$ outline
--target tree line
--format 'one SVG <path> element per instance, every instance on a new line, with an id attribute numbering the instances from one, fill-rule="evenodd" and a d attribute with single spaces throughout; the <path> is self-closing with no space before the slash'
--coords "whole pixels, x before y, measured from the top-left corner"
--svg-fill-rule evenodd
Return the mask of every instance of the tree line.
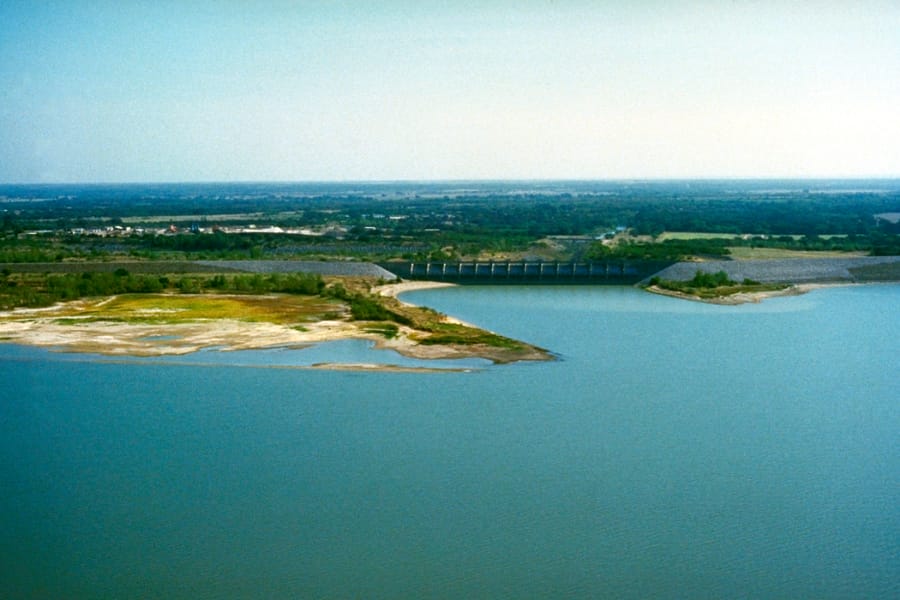
<path id="1" fill-rule="evenodd" d="M 53 274 L 23 274 L 15 277 L 7 268 L 0 273 L 0 309 L 6 310 L 22 307 L 40 307 L 83 298 L 135 293 L 156 293 L 169 292 L 192 293 L 216 292 L 223 293 L 278 293 L 308 295 L 321 295 L 325 293 L 326 283 L 320 275 L 300 273 L 263 275 L 259 274 L 249 274 L 201 276 L 162 276 L 146 274 L 131 274 L 124 268 L 111 272 L 96 272 Z"/>

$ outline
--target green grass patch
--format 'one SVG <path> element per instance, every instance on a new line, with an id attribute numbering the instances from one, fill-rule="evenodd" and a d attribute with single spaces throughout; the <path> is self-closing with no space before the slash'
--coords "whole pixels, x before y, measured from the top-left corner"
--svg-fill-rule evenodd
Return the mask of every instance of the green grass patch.
<path id="1" fill-rule="evenodd" d="M 768 247 L 728 247 L 731 257 L 736 260 L 753 260 L 776 259 L 805 258 L 829 258 L 855 256 L 865 256 L 866 252 L 847 252 L 828 250 L 817 251 L 815 250 L 797 250 Z"/>
<path id="2" fill-rule="evenodd" d="M 424 345 L 472 345 L 481 344 L 497 348 L 514 349 L 520 349 L 524 347 L 522 343 L 487 331 L 453 323 L 433 323 L 426 327 L 418 328 L 430 333 L 430 335 L 417 337 L 417 341 Z"/>
<path id="3" fill-rule="evenodd" d="M 378 323 L 364 328 L 364 332 L 381 335 L 387 339 L 393 339 L 398 335 L 399 331 L 398 326 L 392 323 Z"/>
<path id="4" fill-rule="evenodd" d="M 133 323 L 135 320 L 119 317 L 86 316 L 88 317 L 64 317 L 53 320 L 55 324 L 66 326 L 74 326 L 99 322 L 120 323 Z"/>
<path id="5" fill-rule="evenodd" d="M 124 295 L 79 306 L 65 306 L 55 315 L 58 323 L 68 325 L 100 321 L 140 324 L 173 324 L 207 320 L 231 319 L 252 322 L 268 322 L 289 325 L 299 323 L 316 322 L 336 313 L 335 308 L 344 306 L 342 302 L 318 297 L 278 294 L 262 296 L 240 295 L 235 296 L 163 294 Z"/>
<path id="6" fill-rule="evenodd" d="M 753 293 L 773 291 L 779 291 L 785 289 L 790 286 L 783 284 L 737 284 L 729 286 L 720 286 L 712 288 L 697 288 L 687 287 L 677 290 L 678 291 L 704 299 L 712 299 L 724 297 L 740 293 Z"/>
<path id="7" fill-rule="evenodd" d="M 74 318 L 65 317 L 53 320 L 54 324 L 68 326 L 78 325 L 82 323 L 89 322 L 82 318 Z"/>
<path id="8" fill-rule="evenodd" d="M 494 334 L 483 332 L 476 334 L 465 334 L 461 335 L 447 334 L 436 334 L 417 340 L 424 345 L 476 345 L 480 344 L 492 347 L 508 349 L 521 349 L 525 346 L 519 342 Z"/>

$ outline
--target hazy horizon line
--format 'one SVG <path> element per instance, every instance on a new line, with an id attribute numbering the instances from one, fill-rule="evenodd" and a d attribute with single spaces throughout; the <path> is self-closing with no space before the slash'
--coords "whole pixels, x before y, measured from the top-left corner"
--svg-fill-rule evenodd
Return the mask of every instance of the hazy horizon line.
<path id="1" fill-rule="evenodd" d="M 793 182 L 816 181 L 900 181 L 900 174 L 892 175 L 811 176 L 749 176 L 657 177 L 564 178 L 469 178 L 423 179 L 409 178 L 387 179 L 300 179 L 296 180 L 280 179 L 167 180 L 73 181 L 20 181 L 0 182 L 0 186 L 67 186 L 142 185 L 198 185 L 221 184 L 238 185 L 247 184 L 294 185 L 334 184 L 432 184 L 465 183 L 473 184 L 486 183 L 619 183 L 642 182 L 713 182 L 717 181 L 754 182 L 776 181 Z"/>

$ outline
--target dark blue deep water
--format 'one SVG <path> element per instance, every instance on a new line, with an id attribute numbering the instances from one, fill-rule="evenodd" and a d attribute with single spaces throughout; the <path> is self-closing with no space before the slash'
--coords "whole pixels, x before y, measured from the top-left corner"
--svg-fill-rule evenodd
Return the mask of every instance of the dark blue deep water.
<path id="1" fill-rule="evenodd" d="M 0 344 L 0 598 L 723 598 L 885 598 L 900 597 L 900 285 L 836 288 L 739 307 L 711 306 L 655 296 L 628 288 L 478 287 L 416 292 L 404 298 L 551 349 L 560 360 L 435 374 L 330 372 L 273 367 L 313 363 L 303 353 L 398 363 L 397 356 L 356 345 L 264 353 L 203 353 L 187 359 L 119 363 Z"/>

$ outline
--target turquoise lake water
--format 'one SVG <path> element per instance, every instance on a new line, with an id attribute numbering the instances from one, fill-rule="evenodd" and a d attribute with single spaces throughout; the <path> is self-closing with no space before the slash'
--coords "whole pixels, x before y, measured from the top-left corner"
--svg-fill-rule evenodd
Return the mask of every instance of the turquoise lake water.
<path id="1" fill-rule="evenodd" d="M 290 366 L 336 361 L 424 365 L 355 341 L 304 349 L 230 353 L 204 351 L 185 358 L 119 361 L 0 344 L 0 598 L 888 598 L 900 595 L 900 285 L 830 288 L 742 307 L 708 306 L 615 287 L 466 287 L 410 293 L 403 298 L 553 350 L 559 361 L 490 367 L 480 360 L 438 364 L 473 368 L 472 372 L 414 374 L 297 370 Z"/>

